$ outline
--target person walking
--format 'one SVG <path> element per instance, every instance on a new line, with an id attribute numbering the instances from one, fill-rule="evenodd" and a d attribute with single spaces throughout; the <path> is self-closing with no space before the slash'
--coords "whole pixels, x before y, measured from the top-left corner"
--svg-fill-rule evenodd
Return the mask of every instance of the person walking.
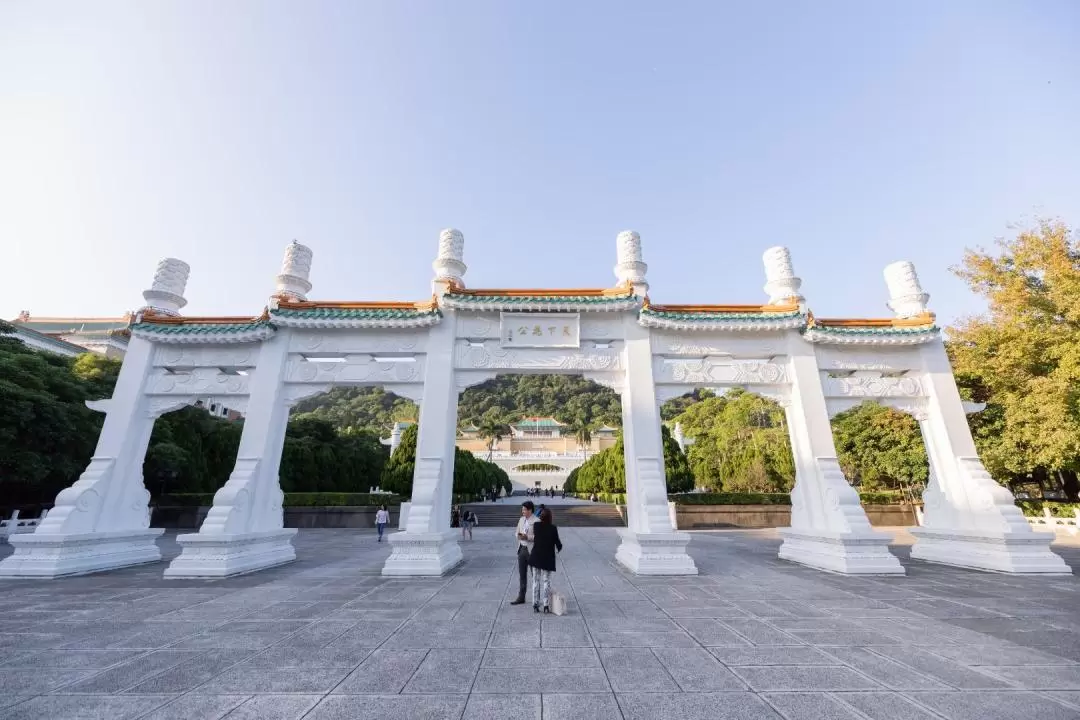
<path id="1" fill-rule="evenodd" d="M 544 508 L 541 513 L 539 521 L 532 528 L 534 539 L 533 545 L 529 558 L 529 564 L 532 569 L 532 603 L 535 612 L 550 613 L 550 585 L 551 575 L 556 569 L 556 551 L 561 552 L 562 546 L 557 527 L 553 522 L 553 515 L 550 509 Z"/>
<path id="2" fill-rule="evenodd" d="M 517 551 L 517 557 L 519 576 L 519 592 L 516 598 L 509 604 L 514 605 L 524 604 L 528 574 L 530 553 L 533 545 L 533 536 L 532 531 L 536 519 L 533 514 L 535 507 L 532 501 L 526 499 L 521 506 L 521 515 L 516 527 Z"/>
<path id="3" fill-rule="evenodd" d="M 471 509 L 466 508 L 463 512 L 462 517 L 462 533 L 463 541 L 466 537 L 466 533 L 469 540 L 472 541 L 472 529 L 476 523 L 476 517 Z"/>
<path id="4" fill-rule="evenodd" d="M 378 542 L 382 541 L 385 529 L 389 521 L 389 514 L 386 505 L 381 505 L 376 514 L 375 521 L 378 532 Z"/>

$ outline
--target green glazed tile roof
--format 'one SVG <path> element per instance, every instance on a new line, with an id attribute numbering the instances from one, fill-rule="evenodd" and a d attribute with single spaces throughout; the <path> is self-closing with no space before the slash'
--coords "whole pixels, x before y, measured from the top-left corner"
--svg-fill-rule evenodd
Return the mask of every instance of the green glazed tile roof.
<path id="1" fill-rule="evenodd" d="M 320 307 L 302 309 L 282 308 L 272 311 L 272 317 L 308 319 L 347 320 L 379 320 L 412 319 L 427 317 L 438 317 L 442 314 L 436 309 L 425 310 L 417 309 L 382 308 L 357 308 Z"/>
<path id="2" fill-rule="evenodd" d="M 935 325 L 931 325 L 912 327 L 839 327 L 824 325 L 814 325 L 811 330 L 820 333 L 827 333 L 841 335 L 865 335 L 876 336 L 893 335 L 915 335 L 935 333 L 940 329 Z"/>
<path id="3" fill-rule="evenodd" d="M 605 296 L 583 295 L 484 295 L 448 293 L 445 298 L 461 303 L 476 304 L 484 304 L 547 305 L 554 304 L 603 306 L 637 301 L 638 297 L 631 295 L 619 295 Z"/>
<path id="4" fill-rule="evenodd" d="M 268 328 L 273 329 L 272 323 L 265 321 L 254 321 L 249 323 L 138 323 L 132 326 L 133 331 L 150 332 L 163 335 L 225 335 Z"/>
<path id="5" fill-rule="evenodd" d="M 527 418 L 513 424 L 514 427 L 523 428 L 537 428 L 542 427 L 547 428 L 564 426 L 565 424 L 559 422 L 553 418 Z"/>
<path id="6" fill-rule="evenodd" d="M 678 321 L 704 322 L 721 321 L 777 321 L 798 319 L 806 316 L 798 310 L 786 312 L 677 312 L 644 308 L 641 315 L 652 317 Z"/>

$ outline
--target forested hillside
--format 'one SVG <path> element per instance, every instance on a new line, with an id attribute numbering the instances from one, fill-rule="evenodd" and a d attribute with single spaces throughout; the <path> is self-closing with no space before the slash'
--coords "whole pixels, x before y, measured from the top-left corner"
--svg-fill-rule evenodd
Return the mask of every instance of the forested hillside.
<path id="1" fill-rule="evenodd" d="M 486 418 L 501 424 L 513 422 L 524 416 L 550 416 L 569 424 L 583 424 L 593 428 L 605 425 L 621 427 L 621 401 L 614 391 L 578 376 L 558 375 L 506 375 L 468 389 L 462 394 L 459 404 L 459 425 L 480 425 Z M 298 404 L 293 414 L 305 414 L 329 421 L 340 429 L 350 428 L 378 432 L 385 438 L 395 420 L 417 420 L 417 409 L 414 403 L 377 388 L 340 388 Z"/>

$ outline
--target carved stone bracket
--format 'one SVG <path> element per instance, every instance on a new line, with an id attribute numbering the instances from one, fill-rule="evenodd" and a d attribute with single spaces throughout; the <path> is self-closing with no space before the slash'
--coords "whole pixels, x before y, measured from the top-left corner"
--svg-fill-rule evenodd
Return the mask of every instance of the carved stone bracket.
<path id="1" fill-rule="evenodd" d="M 286 384 L 282 391 L 282 400 L 286 406 L 293 407 L 301 401 L 308 398 L 313 397 L 331 390 L 332 384 Z"/>
<path id="2" fill-rule="evenodd" d="M 491 371 L 457 371 L 455 374 L 455 385 L 456 389 L 459 394 L 471 387 L 484 383 L 497 377 L 498 373 Z"/>
<path id="3" fill-rule="evenodd" d="M 196 399 L 194 396 L 171 396 L 167 397 L 155 397 L 148 399 L 146 407 L 146 417 L 154 419 L 174 410 L 193 404 Z"/>

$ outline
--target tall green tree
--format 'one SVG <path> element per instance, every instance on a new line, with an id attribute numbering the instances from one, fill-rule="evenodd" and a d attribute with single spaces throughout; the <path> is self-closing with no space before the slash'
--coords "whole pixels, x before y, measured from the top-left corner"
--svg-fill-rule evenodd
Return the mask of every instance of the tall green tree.
<path id="1" fill-rule="evenodd" d="M 707 388 L 696 388 L 691 392 L 668 400 L 661 405 L 661 418 L 666 422 L 670 422 L 685 412 L 692 406 L 705 400 L 716 397 L 715 392 Z"/>
<path id="2" fill-rule="evenodd" d="M 414 424 L 403 429 L 399 446 L 390 457 L 381 474 L 380 486 L 384 489 L 406 497 L 411 496 L 417 446 L 418 430 L 418 425 Z"/>
<path id="3" fill-rule="evenodd" d="M 897 489 L 903 487 L 923 488 L 928 478 L 928 461 L 918 423 L 909 415 L 872 402 L 866 402 L 833 417 L 832 431 L 840 465 L 850 483 L 863 489 L 872 491 Z"/>
<path id="4" fill-rule="evenodd" d="M 794 483 L 794 465 L 783 409 L 772 400 L 734 388 L 724 396 L 707 399 L 690 407 L 678 418 L 687 436 L 694 439 L 694 444 L 689 447 L 688 460 L 698 485 L 714 491 L 771 492 L 789 492 Z"/>
<path id="5" fill-rule="evenodd" d="M 73 372 L 74 359 L 33 350 L 11 335 L 13 328 L 4 322 L 0 326 L 0 420 L 0 502 L 9 506 L 50 502 L 58 492 L 75 481 L 89 462 L 102 421 L 102 416 L 86 407 L 85 400 L 97 398 L 99 389 Z"/>
<path id="6" fill-rule="evenodd" d="M 569 492 L 582 493 L 626 493 L 626 479 L 623 437 L 620 432 L 615 445 L 598 452 L 570 473 L 563 487 Z M 693 476 L 686 458 L 681 449 L 671 436 L 666 426 L 661 427 L 664 456 L 665 474 L 668 492 L 684 492 L 693 488 Z"/>
<path id="7" fill-rule="evenodd" d="M 971 399 L 988 402 L 988 409 L 971 420 L 977 446 L 988 471 L 1001 482 L 1040 470 L 1074 475 L 1080 468 L 1080 245 L 1075 234 L 1061 221 L 1041 220 L 1011 238 L 1000 240 L 995 250 L 970 249 L 954 272 L 987 301 L 988 311 L 983 315 L 967 318 L 949 329 L 949 350 L 958 379 Z"/>
<path id="8" fill-rule="evenodd" d="M 487 452 L 487 461 L 490 462 L 492 458 L 495 446 L 510 433 L 510 429 L 508 425 L 500 421 L 496 415 L 488 413 L 484 415 L 478 426 L 478 436 L 485 441 Z"/>

